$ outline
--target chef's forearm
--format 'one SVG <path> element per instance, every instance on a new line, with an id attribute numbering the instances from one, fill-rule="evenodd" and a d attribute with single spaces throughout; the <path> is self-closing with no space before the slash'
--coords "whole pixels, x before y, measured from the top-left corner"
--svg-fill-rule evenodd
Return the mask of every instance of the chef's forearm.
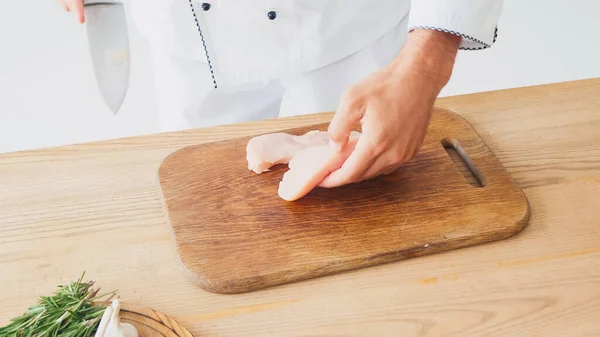
<path id="1" fill-rule="evenodd" d="M 420 29 L 416 29 L 408 34 L 407 40 L 402 50 L 391 66 L 400 69 L 410 69 L 429 79 L 433 85 L 437 95 L 450 79 L 455 59 L 461 41 L 461 37 L 451 34 L 434 30 Z"/>

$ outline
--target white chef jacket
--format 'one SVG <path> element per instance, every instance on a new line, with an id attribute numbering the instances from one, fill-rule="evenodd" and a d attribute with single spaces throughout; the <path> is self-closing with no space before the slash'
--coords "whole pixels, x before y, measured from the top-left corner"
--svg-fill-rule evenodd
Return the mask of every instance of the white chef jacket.
<path id="1" fill-rule="evenodd" d="M 133 0 L 133 20 L 144 35 L 151 36 L 154 47 L 186 59 L 205 62 L 209 64 L 216 85 L 242 83 L 289 76 L 314 70 L 337 61 L 360 50 L 379 38 L 408 16 L 408 31 L 418 28 L 433 29 L 462 36 L 461 49 L 484 49 L 490 47 L 496 40 L 498 22 L 503 4 L 503 0 L 412 0 L 361 0 Z"/>

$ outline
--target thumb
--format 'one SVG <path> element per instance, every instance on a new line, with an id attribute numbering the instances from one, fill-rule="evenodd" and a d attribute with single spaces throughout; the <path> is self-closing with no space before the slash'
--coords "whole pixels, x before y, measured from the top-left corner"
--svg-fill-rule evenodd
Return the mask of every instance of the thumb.
<path id="1" fill-rule="evenodd" d="M 350 89 L 343 96 L 331 122 L 329 123 L 328 132 L 332 141 L 337 145 L 339 149 L 343 149 L 348 142 L 351 132 L 356 124 L 362 119 L 364 110 L 356 103 L 355 95 L 352 94 L 356 91 L 354 90 Z"/>

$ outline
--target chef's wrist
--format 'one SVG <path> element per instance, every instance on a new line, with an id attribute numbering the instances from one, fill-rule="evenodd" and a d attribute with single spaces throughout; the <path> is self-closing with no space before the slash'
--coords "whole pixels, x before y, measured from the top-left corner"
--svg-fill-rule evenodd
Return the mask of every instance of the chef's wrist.
<path id="1" fill-rule="evenodd" d="M 392 63 L 392 67 L 405 70 L 407 68 L 421 76 L 426 77 L 432 84 L 437 94 L 446 85 L 451 76 L 455 60 L 461 41 L 461 37 L 452 34 L 434 30 L 422 29 L 415 29 L 409 33 L 405 44 L 397 59 Z"/>

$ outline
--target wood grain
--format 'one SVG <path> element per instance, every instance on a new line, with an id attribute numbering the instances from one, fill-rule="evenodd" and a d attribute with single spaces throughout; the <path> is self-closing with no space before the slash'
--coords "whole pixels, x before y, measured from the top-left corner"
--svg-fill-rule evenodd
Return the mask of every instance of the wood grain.
<path id="1" fill-rule="evenodd" d="M 179 259 L 191 280 L 206 290 L 219 293 L 240 293 L 287 283 L 503 239 L 515 234 L 524 228 L 529 217 L 529 208 L 525 196 L 482 140 L 465 120 L 450 111 L 436 109 L 422 149 L 418 156 L 396 172 L 362 183 L 331 189 L 316 189 L 299 201 L 287 202 L 278 197 L 277 189 L 285 167 L 258 175 L 248 170 L 245 153 L 248 137 L 186 147 L 168 156 L 159 168 L 159 182 Z M 468 163 L 482 180 L 484 187 L 474 189 L 445 150 L 450 145 L 465 155 Z M 283 131 L 299 135 L 311 130 L 327 130 L 327 123 Z"/>
<path id="2" fill-rule="evenodd" d="M 162 208 L 156 173 L 161 162 L 172 152 L 186 146 L 329 122 L 329 113 L 98 142 L 4 154 L 0 158 L 0 326 L 21 313 L 40 296 L 54 291 L 57 284 L 64 284 L 80 276 L 83 270 L 104 290 L 118 290 L 123 301 L 157 310 L 175 319 L 196 336 L 517 336 L 536 337 L 597 336 L 600 329 L 600 226 L 600 78 L 438 99 L 437 106 L 455 111 L 465 118 L 476 130 L 527 196 L 531 209 L 530 223 L 520 234 L 501 241 L 338 274 L 249 293 L 226 296 L 207 292 L 192 284 L 181 272 Z"/>

